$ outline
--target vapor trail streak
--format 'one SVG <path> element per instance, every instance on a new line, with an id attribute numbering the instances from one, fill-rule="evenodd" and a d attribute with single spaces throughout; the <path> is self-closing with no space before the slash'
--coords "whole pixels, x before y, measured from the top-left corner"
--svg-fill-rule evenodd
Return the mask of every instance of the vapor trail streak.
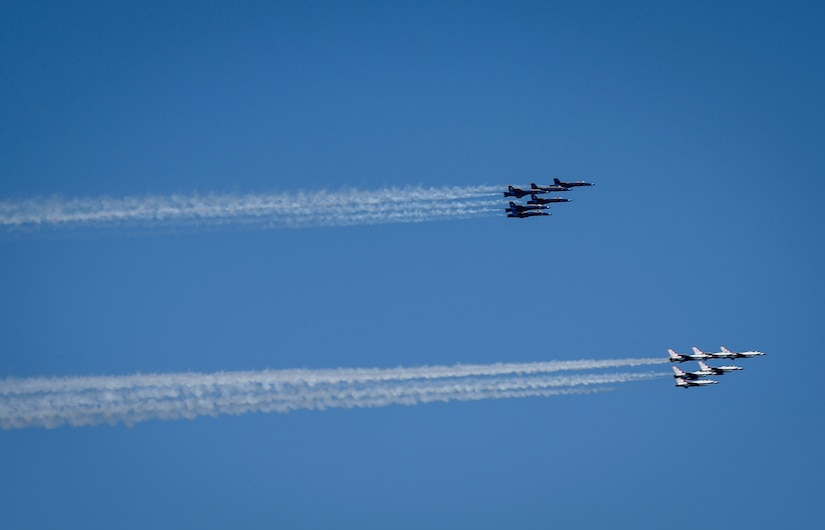
<path id="1" fill-rule="evenodd" d="M 581 374 L 553 376 L 539 370 L 537 362 L 524 365 L 478 365 L 463 371 L 440 366 L 428 373 L 427 368 L 378 370 L 343 369 L 338 372 L 328 370 L 313 374 L 311 370 L 224 373 L 216 374 L 166 374 L 117 377 L 112 376 L 23 380 L 11 379 L 0 382 L 0 427 L 7 429 L 29 427 L 55 427 L 66 424 L 75 426 L 122 422 L 129 425 L 152 419 L 191 419 L 202 415 L 243 414 L 254 412 L 287 412 L 295 410 L 323 410 L 329 408 L 378 407 L 392 405 L 412 405 L 437 401 L 496 399 L 533 396 L 544 396 L 605 390 L 602 385 L 643 380 L 670 374 L 643 373 Z M 565 369 L 577 369 L 561 365 L 545 367 L 550 372 Z"/>
<path id="2" fill-rule="evenodd" d="M 518 363 L 467 364 L 408 367 L 378 368 L 295 369 L 204 373 L 151 374 L 144 375 L 35 378 L 10 378 L 0 381 L 0 397 L 31 393 L 54 392 L 67 392 L 87 390 L 115 390 L 156 385 L 161 386 L 230 385 L 245 381 L 261 385 L 304 384 L 308 385 L 341 383 L 348 384 L 419 379 L 457 378 L 462 377 L 545 374 L 554 372 L 657 365 L 669 363 L 665 358 L 628 358 L 623 359 L 553 361 Z"/>
<path id="3" fill-rule="evenodd" d="M 126 226 L 169 226 L 241 224 L 254 224 L 267 228 L 287 228 L 317 226 L 338 226 L 395 222 L 416 222 L 484 215 L 496 211 L 501 204 L 493 199 L 500 188 L 491 186 L 430 188 L 417 187 L 307 192 L 292 193 L 180 195 L 114 198 L 37 198 L 20 201 L 0 201 L 0 226 L 8 231 L 47 228 Z"/>

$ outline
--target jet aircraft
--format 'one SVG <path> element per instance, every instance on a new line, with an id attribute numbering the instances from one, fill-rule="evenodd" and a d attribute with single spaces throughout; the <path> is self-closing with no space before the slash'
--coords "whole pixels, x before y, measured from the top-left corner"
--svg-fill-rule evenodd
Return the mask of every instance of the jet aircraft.
<path id="1" fill-rule="evenodd" d="M 700 371 L 705 375 L 723 375 L 728 372 L 733 371 L 743 370 L 742 367 L 730 365 L 728 366 L 711 367 L 704 362 L 699 360 Z"/>
<path id="2" fill-rule="evenodd" d="M 531 182 L 531 187 L 534 189 L 540 190 L 540 193 L 557 192 L 563 192 L 570 191 L 572 188 L 561 185 L 538 185 L 534 182 Z"/>
<path id="3" fill-rule="evenodd" d="M 536 187 L 535 185 L 531 185 L 531 188 L 527 189 L 516 188 L 509 184 L 508 189 L 509 190 L 504 192 L 504 197 L 514 197 L 520 199 L 527 195 L 536 194 L 540 194 L 547 193 L 549 190 L 544 190 Z"/>
<path id="4" fill-rule="evenodd" d="M 687 372 L 675 366 L 671 366 L 674 372 L 674 378 L 680 378 L 686 380 L 695 380 L 703 378 L 708 375 L 712 373 L 703 369 L 698 371 L 691 372 Z"/>
<path id="5" fill-rule="evenodd" d="M 668 349 L 669 357 L 670 362 L 684 362 L 692 360 L 698 361 L 712 358 L 712 356 L 703 352 L 694 350 L 694 354 L 682 354 L 678 353 L 671 349 Z"/>
<path id="6" fill-rule="evenodd" d="M 524 218 L 540 216 L 550 216 L 553 214 L 542 211 L 536 210 L 525 210 L 521 211 L 507 212 L 507 217 L 516 218 Z"/>
<path id="7" fill-rule="evenodd" d="M 514 212 L 519 212 L 531 210 L 540 210 L 549 209 L 549 206 L 543 205 L 526 205 L 518 204 L 512 201 L 509 202 L 509 207 L 505 209 L 506 211 L 516 213 Z"/>
<path id="8" fill-rule="evenodd" d="M 765 356 L 763 352 L 756 351 L 738 352 L 733 352 L 722 346 L 720 352 L 712 353 L 708 353 L 704 352 L 697 347 L 693 347 L 694 354 L 699 354 L 708 355 L 712 358 L 721 359 L 727 359 L 750 358 L 757 356 Z"/>
<path id="9" fill-rule="evenodd" d="M 560 197 L 548 197 L 550 198 L 537 197 L 536 194 L 531 194 L 531 200 L 527 201 L 527 204 L 540 205 L 559 202 L 571 202 L 571 199 L 568 199 Z"/>
<path id="10" fill-rule="evenodd" d="M 714 384 L 718 384 L 718 381 L 713 380 L 709 379 L 705 379 L 687 380 L 677 376 L 675 386 L 684 388 L 697 387 L 709 385 Z"/>
<path id="11" fill-rule="evenodd" d="M 583 181 L 569 182 L 565 182 L 561 181 L 557 178 L 554 178 L 554 182 L 556 186 L 560 186 L 568 189 L 573 187 L 588 186 L 593 186 L 596 184 Z"/>
<path id="12" fill-rule="evenodd" d="M 734 359 L 741 358 L 750 358 L 758 356 L 762 356 L 767 355 L 763 352 L 759 351 L 732 352 L 722 345 L 720 354 L 714 354 L 719 356 L 719 358 L 730 358 Z"/>

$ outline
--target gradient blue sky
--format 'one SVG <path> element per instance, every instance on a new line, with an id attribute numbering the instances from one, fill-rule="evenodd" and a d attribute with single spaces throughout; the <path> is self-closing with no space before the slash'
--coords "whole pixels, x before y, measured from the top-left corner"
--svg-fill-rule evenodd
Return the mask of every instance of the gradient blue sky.
<path id="1" fill-rule="evenodd" d="M 50 376 L 307 367 L 354 367 L 658 356 L 669 347 L 759 349 L 769 353 L 711 388 L 681 392 L 666 379 L 622 385 L 606 394 L 216 418 L 81 428 L 0 431 L 2 527 L 14 528 L 546 528 L 550 527 L 673 528 L 816 528 L 821 527 L 825 436 L 821 340 L 825 295 L 823 241 L 825 94 L 823 10 L 817 3 L 529 2 L 430 2 L 400 3 L 38 2 L 0 6 L 0 199 L 225 192 L 284 192 L 407 185 L 488 185 L 585 178 L 599 185 L 579 191 L 550 218 L 521 221 L 498 217 L 429 223 L 292 230 L 65 231 L 0 237 L 0 376 Z"/>

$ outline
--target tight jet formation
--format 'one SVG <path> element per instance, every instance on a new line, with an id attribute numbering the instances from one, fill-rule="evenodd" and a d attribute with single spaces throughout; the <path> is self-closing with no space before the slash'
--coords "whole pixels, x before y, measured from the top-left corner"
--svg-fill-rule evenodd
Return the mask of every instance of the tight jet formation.
<path id="1" fill-rule="evenodd" d="M 719 383 L 712 379 L 706 379 L 707 376 L 717 376 L 726 374 L 727 372 L 744 370 L 742 367 L 732 365 L 713 367 L 703 362 L 712 359 L 741 359 L 764 356 L 764 352 L 756 351 L 734 352 L 722 346 L 720 352 L 712 353 L 705 352 L 696 347 L 692 347 L 693 354 L 679 354 L 672 349 L 668 350 L 670 362 L 679 363 L 690 361 L 698 361 L 700 370 L 689 372 L 683 370 L 676 366 L 672 367 L 674 372 L 675 386 L 683 388 L 698 387 Z"/>
<path id="2" fill-rule="evenodd" d="M 553 215 L 548 212 L 551 203 L 566 202 L 571 202 L 571 199 L 559 197 L 538 197 L 541 195 L 556 192 L 566 192 L 570 191 L 575 187 L 595 185 L 584 181 L 570 182 L 564 182 L 555 177 L 553 185 L 538 185 L 532 182 L 529 188 L 523 189 L 510 185 L 504 193 L 504 198 L 511 197 L 518 200 L 530 195 L 531 199 L 524 204 L 517 203 L 513 200 L 509 201 L 509 207 L 505 208 L 508 218 L 526 218 Z"/>

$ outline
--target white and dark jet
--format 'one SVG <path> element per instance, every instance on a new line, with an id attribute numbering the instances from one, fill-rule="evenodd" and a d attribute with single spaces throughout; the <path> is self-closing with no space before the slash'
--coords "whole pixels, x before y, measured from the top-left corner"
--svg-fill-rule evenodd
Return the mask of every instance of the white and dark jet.
<path id="1" fill-rule="evenodd" d="M 696 347 L 691 348 L 695 354 L 709 355 L 713 358 L 718 359 L 729 359 L 750 358 L 758 356 L 764 356 L 765 353 L 757 351 L 738 352 L 734 352 L 722 346 L 720 352 L 710 353 L 703 352 L 703 351 Z"/>
<path id="2" fill-rule="evenodd" d="M 539 197 L 535 194 L 531 194 L 531 200 L 527 200 L 527 204 L 534 205 L 543 205 L 552 203 L 567 202 L 571 202 L 571 199 L 564 198 L 560 197 L 549 197 L 545 198 L 543 197 Z"/>
<path id="3" fill-rule="evenodd" d="M 743 370 L 742 367 L 730 365 L 728 366 L 711 367 L 704 362 L 699 360 L 700 371 L 695 373 L 701 373 L 704 375 L 723 375 L 728 372 L 735 371 Z"/>
<path id="4" fill-rule="evenodd" d="M 729 358 L 733 359 L 748 358 L 767 355 L 764 352 L 758 351 L 732 352 L 722 345 L 720 354 L 714 354 L 721 358 Z"/>
<path id="5" fill-rule="evenodd" d="M 709 354 L 700 351 L 694 348 L 694 354 L 681 354 L 676 352 L 672 349 L 668 349 L 669 357 L 670 362 L 679 362 L 696 361 L 705 360 L 713 358 L 713 356 Z"/>
<path id="6" fill-rule="evenodd" d="M 712 375 L 710 371 L 702 369 L 698 371 L 691 372 L 687 372 L 675 366 L 671 366 L 674 372 L 674 378 L 688 380 L 696 380 L 701 379 L 709 375 Z"/>
<path id="7" fill-rule="evenodd" d="M 554 178 L 554 185 L 559 186 L 570 189 L 569 188 L 585 186 L 593 186 L 596 184 L 583 181 L 567 182 L 561 181 L 557 178 Z"/>
<path id="8" fill-rule="evenodd" d="M 688 380 L 678 377 L 677 376 L 675 386 L 684 388 L 697 387 L 705 386 L 713 384 L 718 384 L 718 381 L 713 380 L 709 379 L 704 379 Z"/>

